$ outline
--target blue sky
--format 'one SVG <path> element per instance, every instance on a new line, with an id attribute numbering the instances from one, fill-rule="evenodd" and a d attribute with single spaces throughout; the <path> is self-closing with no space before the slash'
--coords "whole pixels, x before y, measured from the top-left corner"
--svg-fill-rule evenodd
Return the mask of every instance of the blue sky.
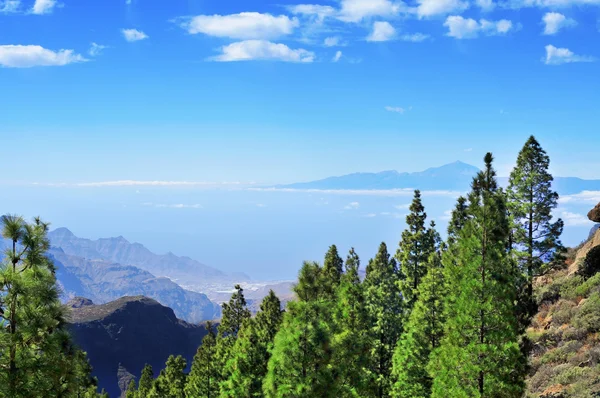
<path id="1" fill-rule="evenodd" d="M 529 134 L 536 134 L 551 155 L 555 174 L 599 178 L 600 66 L 600 0 L 513 0 L 500 2 L 480 0 L 419 0 L 415 3 L 387 0 L 347 0 L 307 3 L 284 1 L 32 0 L 0 0 L 0 142 L 15 150 L 2 153 L 0 165 L 20 165 L 2 176 L 3 181 L 73 182 L 131 179 L 292 182 L 357 171 L 399 170 L 412 172 L 459 159 L 477 165 L 487 150 L 495 152 L 501 174 L 507 173 L 517 152 Z M 29 154 L 27 162 L 22 161 L 23 150 Z"/>

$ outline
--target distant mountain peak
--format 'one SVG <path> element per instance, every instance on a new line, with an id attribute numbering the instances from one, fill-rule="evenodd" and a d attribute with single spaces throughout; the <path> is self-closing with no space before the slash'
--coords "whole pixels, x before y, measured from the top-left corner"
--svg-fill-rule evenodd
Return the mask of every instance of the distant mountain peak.
<path id="1" fill-rule="evenodd" d="M 53 230 L 53 234 L 57 236 L 58 237 L 59 236 L 64 239 L 65 238 L 74 238 L 75 236 L 68 228 L 64 227 L 60 227 Z"/>

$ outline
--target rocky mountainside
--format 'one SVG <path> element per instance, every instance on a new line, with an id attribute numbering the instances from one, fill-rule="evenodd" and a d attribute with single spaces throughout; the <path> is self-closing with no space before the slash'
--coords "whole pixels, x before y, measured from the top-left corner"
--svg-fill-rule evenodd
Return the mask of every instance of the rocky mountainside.
<path id="1" fill-rule="evenodd" d="M 174 281 L 188 285 L 197 285 L 216 281 L 221 282 L 234 280 L 238 282 L 249 277 L 242 275 L 229 275 L 221 271 L 203 264 L 188 257 L 182 257 L 169 253 L 163 255 L 155 254 L 139 243 L 131 243 L 121 236 L 114 238 L 103 238 L 94 240 L 79 238 L 66 228 L 59 228 L 48 233 L 52 246 L 60 247 L 66 254 L 92 260 L 99 260 L 126 265 L 133 265 L 158 277 L 168 277 Z"/>
<path id="2" fill-rule="evenodd" d="M 92 260 L 66 254 L 62 249 L 52 248 L 49 253 L 57 268 L 57 280 L 63 291 L 63 300 L 78 296 L 89 298 L 96 303 L 100 304 L 126 296 L 133 296 L 142 295 L 152 298 L 164 305 L 172 308 L 177 316 L 190 322 L 197 322 L 214 319 L 220 317 L 220 309 L 219 305 L 211 301 L 204 294 L 190 291 L 184 289 L 166 277 L 156 277 L 150 273 L 131 265 L 123 265 L 102 260 Z"/>
<path id="3" fill-rule="evenodd" d="M 172 310 L 147 297 L 126 297 L 101 305 L 95 305 L 89 299 L 75 298 L 68 303 L 70 328 L 76 342 L 87 354 L 93 369 L 93 375 L 99 379 L 99 388 L 103 388 L 113 397 L 119 397 L 133 376 L 139 379 L 142 370 L 146 363 L 152 365 L 156 373 L 163 368 L 169 355 L 183 355 L 190 363 L 206 332 L 204 325 L 194 325 L 178 319 Z"/>
<path id="4" fill-rule="evenodd" d="M 600 396 L 600 272 L 588 278 L 580 273 L 584 261 L 590 263 L 588 255 L 596 247 L 600 247 L 600 230 L 595 226 L 589 239 L 576 248 L 570 250 L 565 267 L 541 278 L 536 281 L 536 294 L 539 310 L 527 332 L 533 346 L 530 362 L 532 367 L 527 382 L 527 398 L 539 397 L 552 398 L 590 398 Z M 590 219 L 599 223 L 600 217 L 594 218 L 590 211 Z M 600 271 L 600 259 L 597 266 Z"/>

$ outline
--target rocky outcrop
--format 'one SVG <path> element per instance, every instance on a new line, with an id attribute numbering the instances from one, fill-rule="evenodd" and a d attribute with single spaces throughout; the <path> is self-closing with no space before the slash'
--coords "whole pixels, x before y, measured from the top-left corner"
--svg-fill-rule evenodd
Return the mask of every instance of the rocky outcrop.
<path id="1" fill-rule="evenodd" d="M 588 252 L 594 247 L 600 245 L 600 229 L 598 229 L 581 247 L 577 252 L 575 259 L 568 269 L 568 274 L 574 274 L 578 270 L 580 265 L 584 260 Z"/>
<path id="2" fill-rule="evenodd" d="M 169 355 L 183 355 L 190 365 L 192 359 L 206 332 L 204 325 L 194 325 L 178 319 L 172 310 L 147 297 L 137 296 L 135 297 L 126 297 L 101 305 L 86 305 L 70 309 L 68 320 L 75 341 L 87 354 L 93 369 L 92 374 L 98 378 L 100 388 L 104 388 L 112 397 L 119 397 L 132 376 L 139 378 L 145 364 L 151 364 L 156 374 L 162 369 Z"/>
<path id="3" fill-rule="evenodd" d="M 591 221 L 600 223 L 600 203 L 599 202 L 593 209 L 588 212 L 588 217 Z"/>

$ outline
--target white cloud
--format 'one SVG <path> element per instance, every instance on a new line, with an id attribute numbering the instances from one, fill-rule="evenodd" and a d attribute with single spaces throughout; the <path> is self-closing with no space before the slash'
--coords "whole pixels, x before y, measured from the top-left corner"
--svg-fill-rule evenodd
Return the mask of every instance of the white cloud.
<path id="1" fill-rule="evenodd" d="M 493 10 L 496 6 L 496 4 L 492 1 L 494 0 L 476 0 L 476 5 L 484 12 L 489 12 Z"/>
<path id="2" fill-rule="evenodd" d="M 411 204 L 412 203 L 405 203 L 407 204 L 403 204 L 394 206 L 396 209 L 403 210 L 409 209 L 409 208 Z"/>
<path id="3" fill-rule="evenodd" d="M 561 203 L 570 203 L 595 204 L 600 202 L 600 191 L 583 191 L 577 194 L 566 195 L 560 196 L 559 201 Z"/>
<path id="4" fill-rule="evenodd" d="M 40 15 L 43 14 L 51 13 L 56 5 L 57 5 L 57 1 L 55 0 L 36 0 L 31 11 L 34 14 Z"/>
<path id="5" fill-rule="evenodd" d="M 0 13 L 13 13 L 18 12 L 20 8 L 21 2 L 20 0 L 3 0 L 5 1 L 0 1 Z"/>
<path id="6" fill-rule="evenodd" d="M 350 203 L 344 207 L 344 209 L 351 210 L 358 209 L 360 206 L 359 202 L 352 202 Z"/>
<path id="7" fill-rule="evenodd" d="M 200 33 L 212 36 L 246 40 L 247 39 L 272 39 L 291 34 L 299 24 L 296 18 L 290 18 L 285 15 L 276 16 L 266 13 L 264 14 L 256 12 L 243 12 L 243 13 L 227 15 L 201 15 L 193 17 L 182 25 L 190 34 L 196 34 Z"/>
<path id="8" fill-rule="evenodd" d="M 430 35 L 421 33 L 415 33 L 413 34 L 407 34 L 400 36 L 400 39 L 404 41 L 413 42 L 421 42 L 426 40 L 430 38 Z"/>
<path id="9" fill-rule="evenodd" d="M 334 37 L 329 37 L 325 38 L 323 43 L 325 47 L 332 47 L 339 46 L 341 42 L 341 38 L 337 36 L 332 36 Z"/>
<path id="10" fill-rule="evenodd" d="M 558 48 L 552 45 L 547 45 L 545 48 L 546 52 L 546 56 L 544 60 L 545 64 L 550 65 L 558 65 L 568 63 L 587 62 L 591 62 L 595 61 L 595 58 L 587 56 L 582 56 L 574 54 L 573 52 L 566 48 Z"/>
<path id="11" fill-rule="evenodd" d="M 395 28 L 388 22 L 382 21 L 374 22 L 372 31 L 366 40 L 372 42 L 379 42 L 388 41 L 394 38 L 396 34 Z"/>
<path id="12" fill-rule="evenodd" d="M 464 149 L 464 152 L 472 152 L 473 150 L 473 148 L 468 148 Z"/>
<path id="13" fill-rule="evenodd" d="M 143 206 L 147 206 L 151 207 L 162 208 L 185 209 L 199 209 L 204 207 L 200 204 L 156 204 L 149 202 L 145 202 L 147 203 L 142 203 Z"/>
<path id="14" fill-rule="evenodd" d="M 577 24 L 575 20 L 565 17 L 563 14 L 555 12 L 548 12 L 543 16 L 542 21 L 544 24 L 544 35 L 553 35 L 559 32 L 563 28 L 575 26 Z"/>
<path id="15" fill-rule="evenodd" d="M 337 51 L 332 60 L 332 62 L 337 62 L 341 59 L 342 55 L 342 51 Z"/>
<path id="16" fill-rule="evenodd" d="M 573 6 L 596 5 L 600 5 L 600 0 L 507 0 L 507 6 L 516 9 L 528 7 L 550 8 L 554 9 L 561 8 L 565 8 Z"/>
<path id="17" fill-rule="evenodd" d="M 451 220 L 452 216 L 452 214 L 453 210 L 446 210 L 443 215 L 443 216 L 440 217 L 441 220 L 447 221 Z"/>
<path id="18" fill-rule="evenodd" d="M 249 191 L 268 192 L 306 193 L 343 195 L 362 196 L 398 197 L 414 197 L 414 189 L 412 188 L 381 190 L 376 189 L 372 190 L 362 189 L 303 189 L 293 188 L 248 188 Z M 442 190 L 432 190 L 430 191 L 421 191 L 422 196 L 439 196 L 457 198 L 465 192 Z"/>
<path id="19" fill-rule="evenodd" d="M 455 12 L 459 12 L 463 11 L 469 7 L 469 3 L 467 1 L 455 0 L 418 0 L 419 5 L 417 8 L 417 13 L 419 17 L 429 17 L 439 15 L 444 15 Z"/>
<path id="20" fill-rule="evenodd" d="M 89 182 L 75 183 L 33 183 L 33 185 L 60 187 L 119 187 L 142 186 L 165 187 L 179 187 L 183 186 L 190 187 L 208 187 L 231 186 L 237 186 L 252 185 L 255 183 L 235 182 L 210 182 L 178 181 L 163 181 L 157 180 L 153 181 L 131 180 L 118 180 L 114 181 Z"/>
<path id="21" fill-rule="evenodd" d="M 122 29 L 121 31 L 125 39 L 129 42 L 133 42 L 143 40 L 149 38 L 149 36 L 142 31 L 140 31 L 136 29 Z"/>
<path id="22" fill-rule="evenodd" d="M 232 43 L 221 48 L 222 54 L 210 59 L 217 61 L 224 62 L 237 61 L 260 60 L 274 60 L 288 62 L 292 62 L 309 63 L 314 61 L 316 55 L 312 52 L 304 49 L 290 49 L 287 45 L 263 40 L 248 40 L 244 41 Z"/>
<path id="23" fill-rule="evenodd" d="M 328 17 L 334 16 L 336 14 L 336 10 L 332 6 L 327 6 L 311 4 L 301 4 L 288 7 L 289 11 L 294 14 L 299 15 L 311 16 L 316 18 L 321 21 Z"/>
<path id="24" fill-rule="evenodd" d="M 376 213 L 369 213 L 362 216 L 366 218 L 371 218 L 376 217 Z"/>
<path id="25" fill-rule="evenodd" d="M 72 63 L 88 61 L 84 57 L 74 52 L 74 50 L 67 50 L 63 49 L 56 51 L 49 50 L 37 45 L 0 45 L 0 66 L 16 68 L 25 68 L 39 66 L 63 66 Z"/>
<path id="26" fill-rule="evenodd" d="M 395 3 L 389 0 L 341 0 L 341 8 L 339 12 L 338 19 L 347 22 L 358 22 L 364 19 L 377 16 L 382 17 L 390 17 L 396 15 L 401 9 L 402 3 Z"/>
<path id="27" fill-rule="evenodd" d="M 101 54 L 104 49 L 108 48 L 108 46 L 102 45 L 96 44 L 98 43 L 92 42 L 90 48 L 88 51 L 88 53 L 91 57 L 95 57 Z"/>
<path id="28" fill-rule="evenodd" d="M 407 110 L 411 110 L 412 108 L 413 107 L 406 108 L 389 106 L 385 106 L 385 110 L 390 112 L 404 114 Z"/>
<path id="29" fill-rule="evenodd" d="M 456 15 L 447 17 L 444 26 L 448 27 L 449 30 L 447 36 L 453 37 L 459 39 L 468 39 L 475 38 L 482 34 L 489 36 L 492 35 L 501 35 L 506 33 L 513 29 L 513 25 L 511 21 L 503 19 L 498 21 L 489 21 L 482 18 L 479 22 L 473 19 Z"/>
<path id="30" fill-rule="evenodd" d="M 561 211 L 561 217 L 564 222 L 566 226 L 586 226 L 591 224 L 591 222 L 586 216 L 579 214 L 566 211 Z"/>

